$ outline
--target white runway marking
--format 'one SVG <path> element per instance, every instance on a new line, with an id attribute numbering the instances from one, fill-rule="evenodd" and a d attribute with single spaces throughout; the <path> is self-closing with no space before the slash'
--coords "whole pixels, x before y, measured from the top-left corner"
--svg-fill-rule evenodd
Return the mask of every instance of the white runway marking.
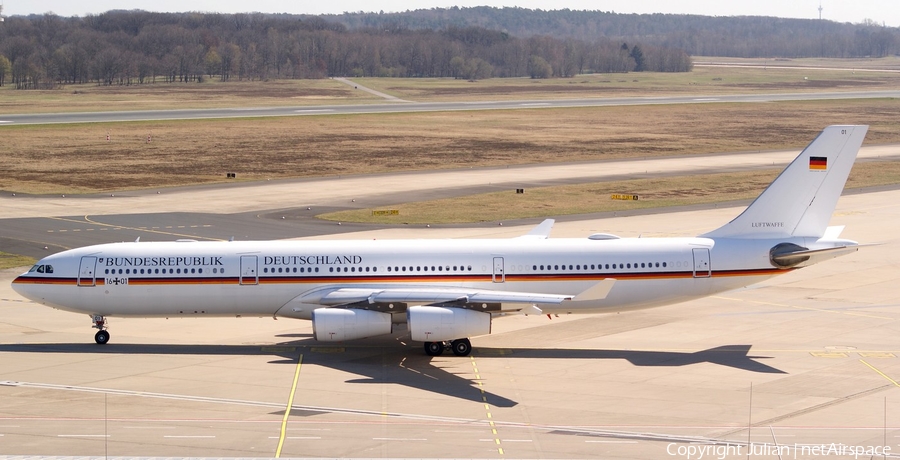
<path id="1" fill-rule="evenodd" d="M 600 443 L 621 444 L 636 444 L 639 442 L 635 441 L 623 441 L 601 440 L 587 440 L 584 442 L 589 443 Z"/>
<path id="2" fill-rule="evenodd" d="M 170 438 L 189 439 L 187 438 L 196 439 L 205 439 L 214 438 L 217 436 L 209 436 L 193 435 L 195 436 L 187 435 L 165 435 L 164 438 Z"/>
<path id="3" fill-rule="evenodd" d="M 427 441 L 427 439 L 425 438 L 372 438 L 373 440 L 392 441 Z"/>
<path id="4" fill-rule="evenodd" d="M 303 109 L 299 110 L 295 110 L 294 112 L 297 113 L 319 113 L 330 112 L 334 112 L 334 109 Z"/>
<path id="5" fill-rule="evenodd" d="M 110 435 L 98 434 L 59 434 L 61 435 L 57 435 L 57 437 L 63 437 L 61 438 L 72 437 L 110 437 Z"/>

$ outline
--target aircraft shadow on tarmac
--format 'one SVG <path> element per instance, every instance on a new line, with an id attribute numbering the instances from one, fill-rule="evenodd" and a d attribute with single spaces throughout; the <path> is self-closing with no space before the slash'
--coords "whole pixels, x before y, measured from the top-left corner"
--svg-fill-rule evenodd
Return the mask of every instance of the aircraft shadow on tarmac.
<path id="1" fill-rule="evenodd" d="M 497 407 L 513 407 L 519 403 L 500 395 L 481 390 L 468 367 L 460 367 L 452 355 L 438 359 L 426 356 L 418 347 L 393 343 L 343 347 L 332 344 L 321 344 L 307 339 L 269 346 L 231 345 L 199 345 L 109 344 L 102 346 L 83 343 L 71 344 L 0 344 L 0 352 L 35 353 L 186 355 L 277 356 L 281 358 L 269 362 L 273 364 L 296 364 L 299 355 L 303 354 L 303 366 L 314 365 L 362 376 L 345 382 L 351 384 L 395 384 L 479 403 L 486 397 L 488 403 Z M 560 349 L 475 347 L 473 354 L 483 359 L 498 357 L 505 359 L 537 359 L 626 360 L 637 367 L 678 367 L 704 363 L 708 363 L 756 373 L 782 374 L 786 372 L 759 362 L 770 357 L 748 355 L 751 345 L 728 345 L 694 352 L 617 350 L 603 349 Z"/>

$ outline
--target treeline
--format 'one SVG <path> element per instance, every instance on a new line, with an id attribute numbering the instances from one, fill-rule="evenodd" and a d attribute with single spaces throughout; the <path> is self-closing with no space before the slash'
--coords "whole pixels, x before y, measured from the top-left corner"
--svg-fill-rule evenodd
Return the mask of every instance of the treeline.
<path id="1" fill-rule="evenodd" d="M 712 56 L 785 58 L 814 57 L 882 57 L 900 53 L 900 28 L 881 26 L 877 17 L 860 24 L 854 24 L 812 19 L 790 19 L 756 16 L 723 17 L 665 14 L 618 14 L 613 12 L 565 10 L 536 10 L 513 7 L 502 8 L 475 7 L 471 8 L 436 8 L 394 13 L 346 13 L 327 17 L 352 28 L 371 27 L 400 27 L 414 29 L 436 29 L 477 25 L 485 28 L 505 31 L 515 36 L 545 35 L 560 39 L 573 39 L 592 42 L 601 38 L 681 49 L 691 55 Z"/>
<path id="2" fill-rule="evenodd" d="M 599 11 L 555 10 L 547 11 L 524 8 L 473 7 L 469 8 L 437 8 L 396 13 L 347 13 L 325 17 L 339 22 L 351 28 L 370 27 L 401 27 L 413 29 L 436 29 L 477 25 L 488 29 L 501 30 L 516 36 L 546 35 L 554 38 L 592 41 L 600 37 L 624 41 L 638 41 L 642 44 L 678 48 L 693 56 L 714 56 L 784 58 L 817 57 L 883 57 L 900 53 L 900 28 L 881 26 L 877 17 L 858 24 L 812 19 L 788 19 L 760 16 L 734 16 L 730 17 L 675 14 L 623 14 Z"/>
<path id="3" fill-rule="evenodd" d="M 543 78 L 589 72 L 663 71 L 680 72 L 691 70 L 691 60 L 685 51 L 661 45 L 630 43 L 609 39 L 583 40 L 536 36 L 523 38 L 477 26 L 450 26 L 437 29 L 388 26 L 353 28 L 315 16 L 248 14 L 157 13 L 139 11 L 111 11 L 104 14 L 65 18 L 50 14 L 12 17 L 0 24 L 0 86 L 10 81 L 17 89 L 46 88 L 62 84 L 95 82 L 106 85 L 125 85 L 155 82 L 193 82 L 206 78 L 262 80 L 280 78 L 321 78 L 334 76 L 429 77 L 450 77 L 470 79 L 525 76 Z"/>

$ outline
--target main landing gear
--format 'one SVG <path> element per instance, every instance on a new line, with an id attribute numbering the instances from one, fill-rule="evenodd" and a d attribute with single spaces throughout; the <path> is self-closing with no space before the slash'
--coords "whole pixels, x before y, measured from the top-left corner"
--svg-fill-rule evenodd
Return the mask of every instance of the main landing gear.
<path id="1" fill-rule="evenodd" d="M 110 335 L 106 329 L 106 321 L 104 316 L 100 315 L 92 315 L 93 327 L 100 330 L 95 334 L 95 340 L 97 344 L 103 345 L 107 343 L 110 339 Z"/>
<path id="2" fill-rule="evenodd" d="M 472 350 L 471 342 L 466 338 L 449 341 L 449 347 L 454 355 L 462 357 L 470 354 Z M 440 356 L 448 346 L 447 342 L 440 341 L 438 342 L 425 342 L 424 347 L 425 353 L 429 356 Z"/>

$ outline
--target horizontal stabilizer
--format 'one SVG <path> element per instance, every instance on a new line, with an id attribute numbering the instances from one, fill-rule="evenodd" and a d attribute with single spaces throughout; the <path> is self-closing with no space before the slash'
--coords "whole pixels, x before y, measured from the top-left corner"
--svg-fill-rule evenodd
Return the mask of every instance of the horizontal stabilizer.
<path id="1" fill-rule="evenodd" d="M 555 222 L 555 219 L 546 219 L 526 234 L 516 238 L 523 239 L 545 239 L 549 238 L 550 233 Z"/>
<path id="2" fill-rule="evenodd" d="M 791 268 L 807 266 L 825 260 L 858 251 L 858 245 L 850 245 L 819 249 L 808 249 L 796 246 L 797 249 L 783 252 L 774 252 L 770 255 L 770 259 L 773 265 L 779 268 Z"/>

